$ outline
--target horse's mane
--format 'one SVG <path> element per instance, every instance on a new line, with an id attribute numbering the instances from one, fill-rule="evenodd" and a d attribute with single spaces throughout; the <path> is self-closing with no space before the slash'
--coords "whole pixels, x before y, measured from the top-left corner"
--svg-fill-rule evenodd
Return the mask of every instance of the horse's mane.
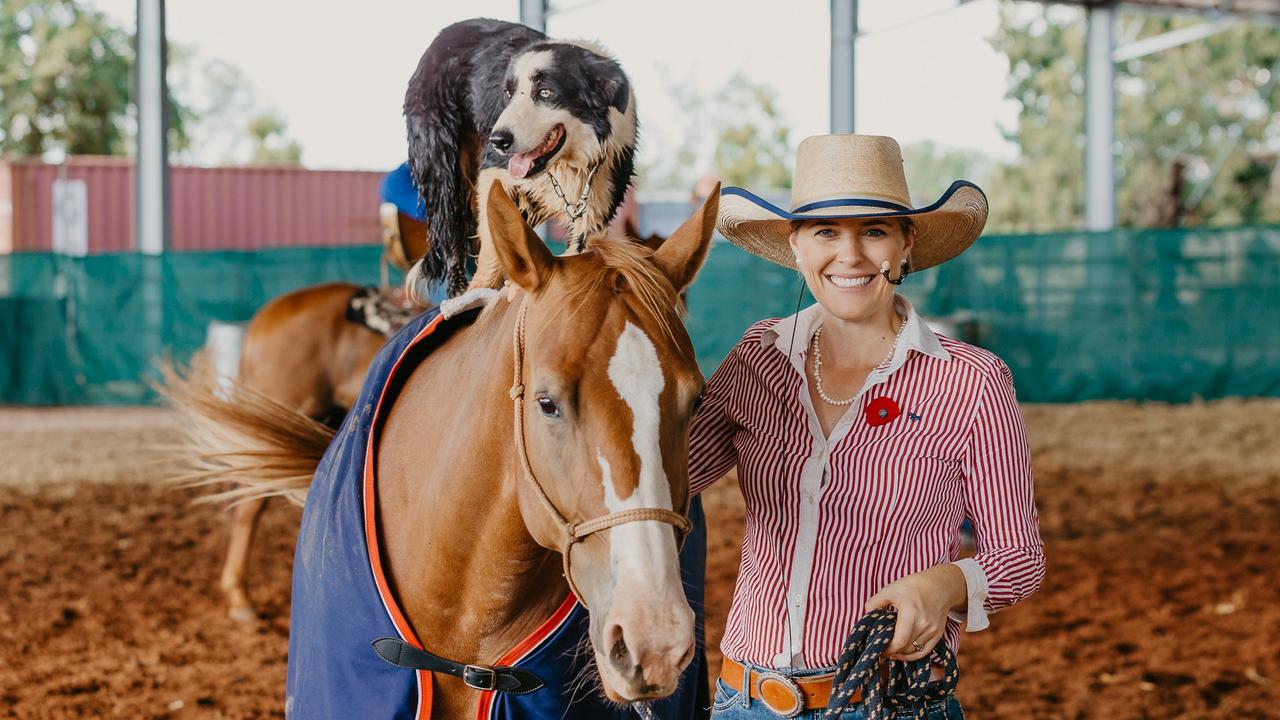
<path id="1" fill-rule="evenodd" d="M 587 274 L 568 288 L 566 298 L 568 302 L 580 301 L 585 295 L 593 293 L 605 282 L 617 283 L 617 291 L 630 291 L 645 312 L 651 316 L 665 335 L 674 342 L 677 336 L 674 325 L 679 321 L 681 302 L 678 292 L 667 277 L 652 261 L 653 250 L 637 242 L 625 241 L 598 240 L 592 243 L 583 255 L 598 257 L 608 271 Z"/>

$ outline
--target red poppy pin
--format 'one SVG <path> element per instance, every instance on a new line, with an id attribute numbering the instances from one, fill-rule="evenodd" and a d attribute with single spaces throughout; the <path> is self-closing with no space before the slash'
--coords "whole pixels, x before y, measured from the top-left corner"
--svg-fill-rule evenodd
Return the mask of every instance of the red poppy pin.
<path id="1" fill-rule="evenodd" d="M 873 427 L 886 424 L 897 418 L 901 413 L 900 409 L 896 402 L 889 398 L 883 396 L 871 400 L 866 407 L 865 416 L 868 424 Z"/>

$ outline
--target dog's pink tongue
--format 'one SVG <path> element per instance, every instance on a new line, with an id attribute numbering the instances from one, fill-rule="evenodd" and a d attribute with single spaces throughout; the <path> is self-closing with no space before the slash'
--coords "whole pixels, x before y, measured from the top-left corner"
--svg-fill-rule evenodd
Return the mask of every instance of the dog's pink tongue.
<path id="1" fill-rule="evenodd" d="M 520 153 L 511 157 L 508 164 L 508 169 L 511 176 L 518 179 L 526 176 L 537 156 L 535 152 L 528 152 L 524 153 Z"/>

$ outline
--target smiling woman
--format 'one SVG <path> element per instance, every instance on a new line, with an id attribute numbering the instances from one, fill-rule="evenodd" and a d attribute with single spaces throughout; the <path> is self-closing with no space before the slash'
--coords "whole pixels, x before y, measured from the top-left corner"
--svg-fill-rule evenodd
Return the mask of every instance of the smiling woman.
<path id="1" fill-rule="evenodd" d="M 911 208 L 899 147 L 890 137 L 841 135 L 809 138 L 798 147 L 791 210 L 779 209 L 740 187 L 724 190 L 717 225 L 731 243 L 800 273 L 818 303 L 788 318 L 754 324 L 710 380 L 690 440 L 690 487 L 697 494 L 736 464 L 747 516 L 740 571 L 721 648 L 725 657 L 713 712 L 723 718 L 794 716 L 816 718 L 825 712 L 842 644 L 865 612 L 893 606 L 898 622 L 885 654 L 901 662 L 948 656 L 939 643 L 954 651 L 962 631 L 986 628 L 987 615 L 1034 592 L 1043 577 L 1043 555 L 1032 491 L 1028 447 L 1009 372 L 999 357 L 934 333 L 894 288 L 914 268 L 932 267 L 961 253 L 978 238 L 987 214 L 986 198 L 976 186 L 959 180 L 932 206 Z M 962 718 L 960 705 L 947 691 L 929 705 L 930 717 Z M 978 548 L 974 558 L 958 559 L 961 523 L 967 518 L 975 528 Z M 867 712 L 857 691 L 843 717 L 862 719 Z"/>

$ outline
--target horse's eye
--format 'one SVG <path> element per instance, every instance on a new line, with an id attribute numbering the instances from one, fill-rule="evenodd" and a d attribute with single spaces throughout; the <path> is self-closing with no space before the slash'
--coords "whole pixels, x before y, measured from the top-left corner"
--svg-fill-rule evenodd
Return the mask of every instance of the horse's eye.
<path id="1" fill-rule="evenodd" d="M 702 406 L 704 399 L 704 394 L 699 392 L 699 395 L 695 397 L 692 407 L 692 414 L 696 415 Z"/>
<path id="2" fill-rule="evenodd" d="M 549 99 L 553 97 L 554 93 L 551 89 L 543 87 L 545 88 L 539 89 L 538 96 L 543 99 Z"/>
<path id="3" fill-rule="evenodd" d="M 547 397 L 543 396 L 536 399 L 539 410 L 544 417 L 555 418 L 561 416 L 561 412 L 559 407 L 556 402 Z"/>

